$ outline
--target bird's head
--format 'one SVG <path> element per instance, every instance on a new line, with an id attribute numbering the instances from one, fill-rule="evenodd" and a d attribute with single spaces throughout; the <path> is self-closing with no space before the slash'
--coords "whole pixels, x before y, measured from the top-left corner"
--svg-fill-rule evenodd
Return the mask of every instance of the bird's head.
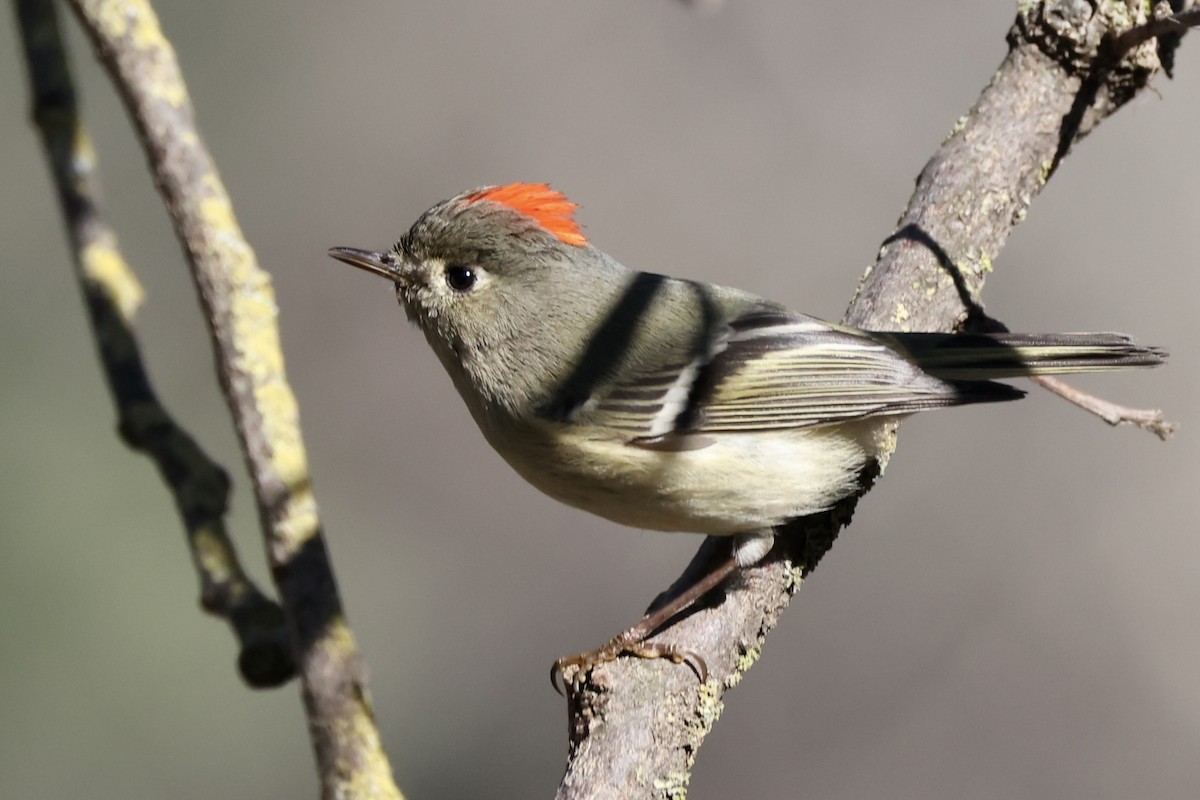
<path id="1" fill-rule="evenodd" d="M 444 201 L 427 210 L 389 250 L 380 252 L 347 247 L 330 248 L 330 256 L 393 281 L 408 317 L 421 327 L 454 378 L 456 361 L 479 390 L 512 391 L 498 386 L 502 374 L 510 384 L 514 375 L 561 370 L 581 343 L 571 340 L 573 331 L 587 332 L 589 322 L 603 309 L 597 307 L 626 270 L 590 245 L 572 215 L 577 206 L 545 184 L 513 184 L 475 189 Z"/>

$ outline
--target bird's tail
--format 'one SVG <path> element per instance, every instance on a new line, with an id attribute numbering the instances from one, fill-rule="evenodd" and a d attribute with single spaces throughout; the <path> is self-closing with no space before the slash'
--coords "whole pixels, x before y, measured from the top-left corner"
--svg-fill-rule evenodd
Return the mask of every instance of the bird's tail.
<path id="1" fill-rule="evenodd" d="M 1103 371 L 1157 366 L 1165 362 L 1168 353 L 1162 348 L 1140 346 L 1125 334 L 1107 333 L 1016 334 L 966 334 L 902 333 L 889 335 L 907 350 L 922 369 L 935 376 L 950 381 L 990 380 L 1026 376 Z"/>

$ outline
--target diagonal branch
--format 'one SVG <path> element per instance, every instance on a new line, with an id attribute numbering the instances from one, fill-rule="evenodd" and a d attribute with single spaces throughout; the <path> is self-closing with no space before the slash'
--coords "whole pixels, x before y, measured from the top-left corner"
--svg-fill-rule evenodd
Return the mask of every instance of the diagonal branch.
<path id="1" fill-rule="evenodd" d="M 1147 22 L 1142 4 L 1102 0 L 1090 3 L 1023 3 L 1008 37 L 1009 53 L 976 103 L 960 120 L 923 169 L 907 208 L 864 277 L 842 321 L 869 329 L 955 331 L 971 318 L 986 277 L 1006 239 L 1072 146 L 1147 85 L 1173 47 L 1157 50 L 1148 42 L 1121 53 L 1110 48 L 1113 37 Z M 765 636 L 853 511 L 854 499 L 832 513 L 798 521 L 779 539 L 770 561 L 740 574 L 716 605 L 694 612 L 653 639 L 703 656 L 709 668 L 710 680 L 699 685 L 689 671 L 658 662 L 624 658 L 577 677 L 569 688 L 570 754 L 558 798 L 675 797 L 684 795 L 696 752 L 721 712 L 723 692 L 737 684 L 761 651 Z"/>
<path id="2" fill-rule="evenodd" d="M 104 375 L 117 410 L 120 435 L 131 448 L 151 458 L 170 489 L 183 522 L 201 586 L 201 607 L 230 623 L 240 643 L 239 670 L 249 685 L 262 688 L 280 685 L 293 677 L 295 670 L 281 608 L 258 589 L 242 569 L 224 523 L 230 487 L 228 476 L 172 418 L 155 395 L 131 324 L 143 297 L 140 285 L 118 249 L 116 237 L 99 212 L 96 160 L 86 131 L 78 115 L 74 89 L 53 3 L 48 0 L 20 0 L 16 3 L 33 93 L 32 116 L 42 138 L 62 207 L 74 257 L 76 276 L 83 294 Z"/>
<path id="3" fill-rule="evenodd" d="M 242 235 L 217 169 L 197 130 L 187 90 L 174 55 L 147 0 L 72 0 L 71 4 L 127 106 L 136 127 L 158 187 L 190 263 L 212 339 L 220 383 L 233 416 L 254 489 L 269 560 L 293 647 L 324 797 L 399 797 L 370 709 L 362 660 L 342 609 L 310 485 L 296 401 L 285 377 L 271 283 Z"/>

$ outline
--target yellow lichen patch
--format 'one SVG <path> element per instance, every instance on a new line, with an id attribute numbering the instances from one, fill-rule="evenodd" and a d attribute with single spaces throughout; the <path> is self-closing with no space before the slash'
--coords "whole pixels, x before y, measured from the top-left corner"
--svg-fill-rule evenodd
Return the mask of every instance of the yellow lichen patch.
<path id="1" fill-rule="evenodd" d="M 286 383 L 276 379 L 255 386 L 254 391 L 255 404 L 262 415 L 266 436 L 272 448 L 272 459 L 281 480 L 288 484 L 293 484 L 306 478 L 307 474 L 303 445 L 298 436 L 298 406 L 294 394 Z"/>
<path id="2" fill-rule="evenodd" d="M 173 70 L 158 70 L 151 74 L 150 91 L 154 98 L 176 109 L 183 108 L 188 101 L 188 96 L 186 88 L 178 72 Z M 174 51 L 170 51 L 171 63 L 175 63 Z M 169 49 L 170 45 L 164 39 L 164 46 Z"/>
<path id="3" fill-rule="evenodd" d="M 901 331 L 906 332 L 910 330 L 910 326 L 906 323 L 910 315 L 904 304 L 898 302 L 892 318 L 892 322 L 898 325 Z"/>
<path id="4" fill-rule="evenodd" d="M 224 187 L 217 176 L 210 173 L 204 177 L 203 183 L 206 195 L 197 205 L 202 223 L 220 237 L 229 237 L 225 243 L 232 241 L 240 245 L 239 249 L 249 250 L 249 246 L 245 244 L 241 230 Z"/>
<path id="5" fill-rule="evenodd" d="M 1143 24 L 1145 20 L 1144 8 L 1139 10 L 1134 3 L 1131 9 L 1126 4 L 1120 3 L 1102 4 L 1101 11 L 1106 14 L 1111 21 L 1109 26 L 1118 31 L 1122 31 L 1132 27 L 1136 24 Z"/>
<path id="6" fill-rule="evenodd" d="M 117 38 L 124 37 L 129 32 L 131 22 L 136 24 L 137 2 L 91 2 L 86 4 L 91 10 L 91 15 L 102 34 L 108 38 Z"/>
<path id="7" fill-rule="evenodd" d="M 977 271 L 979 274 L 990 273 L 994 271 L 993 263 L 986 251 L 981 248 L 979 251 L 978 260 L 978 266 Z"/>
<path id="8" fill-rule="evenodd" d="M 140 50 L 170 48 L 169 44 L 163 35 L 156 15 L 150 3 L 145 0 L 120 0 L 101 3 L 101 15 L 106 24 L 115 23 L 121 26 L 121 34 L 129 36 L 134 46 Z M 120 20 L 115 19 L 119 11 L 124 11 L 124 19 Z M 112 33 L 116 33 L 117 28 L 111 28 Z"/>
<path id="9" fill-rule="evenodd" d="M 336 740 L 351 747 L 342 749 L 352 754 L 354 763 L 338 764 L 329 773 L 342 777 L 333 794 L 338 797 L 366 797 L 402 800 L 403 796 L 395 784 L 390 765 L 384 753 L 378 731 L 373 719 L 365 686 L 357 685 L 361 692 L 352 708 L 334 718 Z M 344 617 L 338 616 L 329 623 L 315 647 L 323 651 L 324 656 L 336 664 L 357 653 L 357 646 L 352 633 Z"/>
<path id="10" fill-rule="evenodd" d="M 1046 159 L 1041 164 L 1037 176 L 1037 181 L 1040 186 L 1044 186 L 1048 181 L 1051 173 L 1054 167 L 1054 161 L 1051 159 Z"/>
<path id="11" fill-rule="evenodd" d="M 699 699 L 697 713 L 704 732 L 708 732 L 720 717 L 723 710 L 723 706 L 719 684 L 715 681 L 706 681 L 698 686 Z"/>
<path id="12" fill-rule="evenodd" d="M 286 383 L 279 380 L 255 387 L 254 393 L 256 406 L 262 415 L 263 430 L 270 446 L 271 465 L 288 492 L 288 501 L 278 520 L 278 531 L 290 549 L 297 547 L 318 532 L 319 520 L 316 503 L 311 491 L 305 450 L 299 431 L 298 408 L 294 395 Z"/>
<path id="13" fill-rule="evenodd" d="M 344 616 L 338 616 L 330 620 L 321 638 L 322 645 L 330 649 L 336 658 L 340 658 L 355 651 L 357 647 L 353 634 Z"/>
<path id="14" fill-rule="evenodd" d="M 654 780 L 653 785 L 658 797 L 668 800 L 686 800 L 689 775 L 685 772 L 672 772 Z"/>
<path id="15" fill-rule="evenodd" d="M 177 68 L 177 60 L 172 46 L 163 34 L 157 18 L 149 2 L 145 0 L 100 0 L 87 4 L 90 14 L 102 36 L 111 40 L 127 39 L 135 52 L 155 54 L 150 60 L 155 65 L 148 75 L 143 74 L 149 85 L 149 91 L 154 98 L 177 108 L 187 102 L 187 92 Z"/>
<path id="16" fill-rule="evenodd" d="M 281 537 L 289 543 L 292 549 L 296 550 L 319 532 L 319 516 L 315 498 L 306 482 L 304 485 L 290 490 L 289 499 L 284 515 L 280 519 L 277 526 Z"/>
<path id="17" fill-rule="evenodd" d="M 235 277 L 237 289 L 231 300 L 231 323 L 239 349 L 238 355 L 242 368 L 258 383 L 282 378 L 283 368 L 283 357 L 276 322 L 277 310 L 270 285 L 250 286 Z"/>
<path id="18" fill-rule="evenodd" d="M 85 180 L 94 170 L 96 162 L 96 154 L 90 138 L 81 122 L 75 118 L 75 122 L 71 146 L 71 166 L 77 181 Z"/>
<path id="19" fill-rule="evenodd" d="M 910 288 L 916 291 L 923 291 L 926 298 L 930 298 L 934 296 L 940 287 L 941 278 L 936 275 L 931 275 L 927 272 L 922 272 L 920 276 L 911 282 Z M 944 276 L 944 271 L 939 271 L 939 275 Z"/>
<path id="20" fill-rule="evenodd" d="M 245 243 L 227 196 L 217 176 L 209 174 L 204 181 L 209 195 L 198 205 L 203 225 L 216 232 L 212 246 L 220 249 L 230 284 L 236 288 L 231 297 L 230 323 L 237 346 L 237 369 L 247 375 L 251 383 L 255 407 L 259 411 L 263 433 L 268 443 L 272 469 L 288 491 L 288 502 L 278 518 L 278 532 L 287 550 L 292 551 L 317 533 L 319 524 L 316 504 L 310 489 L 306 455 L 300 432 L 298 403 L 286 380 L 282 348 L 276 321 L 278 311 L 270 276 L 258 267 L 252 249 Z"/>
<path id="21" fill-rule="evenodd" d="M 234 558 L 229 541 L 218 523 L 209 523 L 199 527 L 193 532 L 191 540 L 194 558 L 200 571 L 215 581 L 220 582 L 228 581 L 233 575 L 231 568 Z"/>
<path id="22" fill-rule="evenodd" d="M 968 116 L 965 114 L 958 118 L 950 131 L 944 139 L 948 140 L 965 129 L 968 122 Z"/>
<path id="23" fill-rule="evenodd" d="M 756 662 L 761 655 L 761 644 L 757 643 L 750 645 L 744 645 L 740 648 L 741 652 L 736 663 L 734 672 L 725 680 L 725 688 L 732 688 L 740 683 L 745 674 Z"/>
<path id="24" fill-rule="evenodd" d="M 107 238 L 87 244 L 80 252 L 80 263 L 85 279 L 101 289 L 112 301 L 126 322 L 130 322 L 144 299 L 144 291 L 136 277 L 117 249 L 115 241 Z"/>

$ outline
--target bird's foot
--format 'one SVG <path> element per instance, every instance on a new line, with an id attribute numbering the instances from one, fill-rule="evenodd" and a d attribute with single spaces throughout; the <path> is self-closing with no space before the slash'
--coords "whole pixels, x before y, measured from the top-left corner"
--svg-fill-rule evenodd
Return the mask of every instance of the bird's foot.
<path id="1" fill-rule="evenodd" d="M 620 634 L 598 649 L 559 659 L 551 668 L 551 681 L 556 691 L 565 696 L 566 672 L 571 670 L 571 683 L 578 683 L 582 676 L 596 666 L 611 662 L 624 655 L 647 659 L 665 659 L 674 664 L 685 664 L 693 670 L 702 683 L 708 680 L 708 667 L 704 659 L 698 654 L 674 644 L 647 642 L 648 638 L 664 627 L 738 569 L 738 561 L 732 555 L 713 566 L 708 565 L 710 553 L 703 548 L 698 556 L 705 569 L 698 578 L 685 574 L 686 582 L 681 578 L 666 597 L 657 598 L 651 609 L 638 624 Z"/>
<path id="2" fill-rule="evenodd" d="M 577 682 L 586 673 L 597 666 L 614 661 L 623 655 L 646 659 L 664 659 L 676 665 L 685 664 L 691 668 L 701 682 L 706 681 L 708 676 L 707 664 L 699 654 L 682 648 L 674 644 L 646 642 L 645 638 L 655 629 L 646 630 L 641 623 L 615 637 L 603 646 L 594 650 L 558 659 L 553 665 L 551 671 L 551 684 L 559 694 L 565 696 L 567 670 L 572 670 L 572 682 Z"/>

